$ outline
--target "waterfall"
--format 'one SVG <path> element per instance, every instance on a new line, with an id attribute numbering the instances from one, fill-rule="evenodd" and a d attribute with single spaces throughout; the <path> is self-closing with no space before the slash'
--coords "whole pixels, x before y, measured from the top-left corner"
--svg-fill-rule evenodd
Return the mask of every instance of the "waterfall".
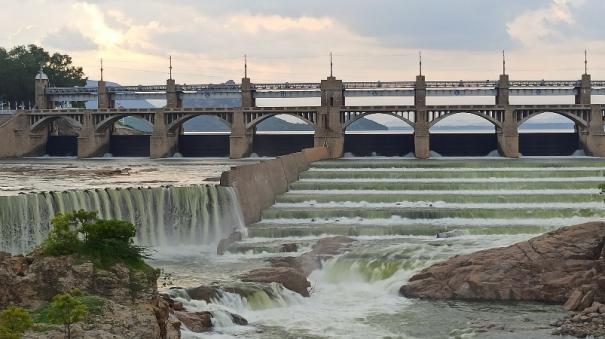
<path id="1" fill-rule="evenodd" d="M 185 187 L 127 188 L 98 189 L 35 193 L 0 197 L 0 250 L 12 253 L 26 253 L 44 240 L 50 230 L 50 221 L 56 214 L 78 210 L 97 211 L 100 218 L 126 220 L 137 226 L 137 243 L 144 246 L 199 245 L 213 245 L 236 230 L 245 227 L 234 189 L 212 185 L 194 185 Z"/>

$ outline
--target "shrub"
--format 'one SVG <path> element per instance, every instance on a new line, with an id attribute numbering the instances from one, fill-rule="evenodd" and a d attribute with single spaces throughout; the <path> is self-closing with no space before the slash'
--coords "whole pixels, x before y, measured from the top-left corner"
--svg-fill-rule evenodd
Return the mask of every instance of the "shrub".
<path id="1" fill-rule="evenodd" d="M 0 338 L 4 339 L 8 339 L 19 338 L 29 329 L 33 327 L 33 321 L 28 311 L 22 308 L 14 306 L 10 306 L 0 313 Z"/>
<path id="2" fill-rule="evenodd" d="M 68 293 L 58 294 L 53 297 L 48 308 L 48 317 L 50 321 L 55 324 L 63 325 L 66 337 L 66 338 L 71 339 L 71 328 L 72 324 L 79 322 L 85 319 L 85 318 L 88 313 L 88 308 L 79 300 L 76 298 L 82 296 L 82 291 L 75 289 Z"/>
<path id="3" fill-rule="evenodd" d="M 123 263 L 132 268 L 147 271 L 153 271 L 144 261 L 148 256 L 145 248 L 135 245 L 133 239 L 136 234 L 136 228 L 132 223 L 116 220 L 101 220 L 97 218 L 96 212 L 77 211 L 77 212 L 57 215 L 51 222 L 53 228 L 48 237 L 41 246 L 42 250 L 45 254 L 54 256 L 75 254 L 92 261 L 97 268 L 107 268 L 117 263 Z"/>

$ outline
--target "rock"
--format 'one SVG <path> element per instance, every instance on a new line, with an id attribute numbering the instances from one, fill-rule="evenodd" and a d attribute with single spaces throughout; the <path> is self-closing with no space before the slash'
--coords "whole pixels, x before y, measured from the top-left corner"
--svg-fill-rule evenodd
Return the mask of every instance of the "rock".
<path id="1" fill-rule="evenodd" d="M 571 294 L 563 306 L 563 308 L 569 311 L 572 311 L 577 309 L 581 303 L 582 299 L 584 295 L 580 289 L 575 289 Z"/>
<path id="2" fill-rule="evenodd" d="M 198 287 L 185 289 L 190 298 L 197 300 L 201 300 L 205 301 L 209 303 L 220 298 L 220 293 L 218 287 L 210 286 L 205 286 L 203 285 Z"/>
<path id="3" fill-rule="evenodd" d="M 177 310 L 174 314 L 183 325 L 188 329 L 193 332 L 199 333 L 207 331 L 212 328 L 212 314 L 209 312 L 197 312 L 193 313 L 178 311 Z"/>
<path id="4" fill-rule="evenodd" d="M 45 305 L 57 294 L 68 292 L 76 288 L 80 289 L 85 294 L 98 296 L 104 300 L 101 314 L 90 315 L 90 321 L 75 325 L 75 337 L 84 338 L 164 338 L 176 339 L 180 338 L 180 322 L 171 316 L 170 303 L 159 296 L 157 289 L 157 272 L 144 272 L 130 269 L 120 263 L 105 270 L 96 269 L 91 262 L 86 262 L 71 256 L 49 257 L 36 252 L 27 256 L 11 256 L 5 253 L 0 254 L 0 310 L 11 304 L 30 309 L 35 309 Z M 25 338 L 64 338 L 58 326 L 56 331 L 51 329 L 48 333 L 28 333 Z"/>
<path id="5" fill-rule="evenodd" d="M 248 325 L 248 321 L 243 317 L 239 315 L 231 313 L 231 317 L 234 324 L 245 326 Z"/>
<path id="6" fill-rule="evenodd" d="M 411 278 L 408 283 L 400 288 L 400 293 L 407 297 L 446 299 L 541 301 L 566 304 L 569 309 L 579 309 L 590 306 L 593 301 L 605 302 L 605 290 L 599 288 L 598 282 L 605 278 L 603 251 L 605 235 L 605 222 L 592 222 L 559 229 L 511 246 L 480 251 L 472 254 L 456 256 L 444 262 L 436 264 L 423 270 Z"/>
<path id="7" fill-rule="evenodd" d="M 274 283 L 279 283 L 284 286 L 284 287 L 307 297 L 310 295 L 308 290 L 311 286 L 305 275 L 304 275 L 297 269 L 289 267 L 269 267 L 267 268 L 261 268 L 250 271 L 240 276 L 240 280 L 247 282 Z"/>
<path id="8" fill-rule="evenodd" d="M 282 244 L 279 249 L 279 252 L 296 252 L 298 249 L 298 244 L 294 243 L 285 243 L 287 244 Z"/>
<path id="9" fill-rule="evenodd" d="M 235 243 L 242 240 L 243 239 L 243 235 L 240 231 L 235 231 L 228 237 L 220 241 L 217 247 L 217 253 L 218 255 L 222 255 L 227 251 L 228 251 L 229 247 Z"/>

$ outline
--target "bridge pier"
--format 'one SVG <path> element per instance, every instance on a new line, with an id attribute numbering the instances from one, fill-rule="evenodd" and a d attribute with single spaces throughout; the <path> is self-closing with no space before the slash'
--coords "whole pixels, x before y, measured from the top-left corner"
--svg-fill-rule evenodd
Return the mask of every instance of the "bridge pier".
<path id="1" fill-rule="evenodd" d="M 154 128 L 151 136 L 150 137 L 150 157 L 151 159 L 172 157 L 177 152 L 178 146 L 178 129 L 176 132 L 167 130 L 165 122 L 165 112 L 156 112 L 154 118 Z"/>
<path id="2" fill-rule="evenodd" d="M 425 124 L 420 124 L 416 123 L 414 130 L 414 149 L 415 157 L 421 159 L 428 159 L 430 156 L 430 134 L 428 124 L 424 123 Z"/>
<path id="3" fill-rule="evenodd" d="M 252 150 L 253 140 L 255 132 L 255 127 L 248 129 L 246 127 L 245 115 L 243 109 L 234 110 L 231 132 L 229 139 L 230 141 L 230 159 L 238 159 L 249 156 Z"/>
<path id="4" fill-rule="evenodd" d="M 79 135 L 77 138 L 77 153 L 78 158 L 87 158 L 101 156 L 109 152 L 110 139 L 111 135 L 111 126 L 101 131 L 97 131 L 94 123 L 92 113 L 86 113 L 83 118 L 83 126 Z"/>
<path id="5" fill-rule="evenodd" d="M 519 135 L 518 128 L 514 113 L 514 109 L 510 108 L 507 108 L 504 113 L 504 118 L 502 124 L 502 128 L 497 128 L 497 133 L 498 151 L 500 155 L 504 157 L 515 158 L 519 158 Z"/>
<path id="6" fill-rule="evenodd" d="M 603 111 L 600 105 L 591 105 L 591 113 L 588 128 L 583 128 L 578 131 L 579 133 L 580 142 L 586 154 L 588 155 L 600 157 L 605 157 L 605 132 L 603 128 Z"/>

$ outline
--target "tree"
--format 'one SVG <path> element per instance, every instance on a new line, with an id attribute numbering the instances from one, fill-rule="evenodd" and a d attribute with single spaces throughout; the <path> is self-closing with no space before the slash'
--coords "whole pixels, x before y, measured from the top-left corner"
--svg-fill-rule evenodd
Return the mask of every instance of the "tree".
<path id="1" fill-rule="evenodd" d="M 66 293 L 55 295 L 52 299 L 48 309 L 48 315 L 49 319 L 52 323 L 59 324 L 64 326 L 65 338 L 70 339 L 71 337 L 71 327 L 73 324 L 84 320 L 88 313 L 87 307 L 75 297 L 81 296 L 82 292 L 78 289 L 74 289 L 70 293 Z"/>
<path id="2" fill-rule="evenodd" d="M 50 54 L 42 48 L 32 44 L 27 46 L 18 46 L 9 51 L 0 47 L 0 101 L 9 101 L 11 104 L 24 102 L 25 104 L 34 102 L 35 88 L 34 78 L 39 71 L 41 67 L 48 77 L 51 85 L 59 87 L 82 86 L 86 85 L 86 79 L 82 67 L 76 67 L 72 65 L 72 58 L 68 55 L 56 53 Z"/>
<path id="3" fill-rule="evenodd" d="M 136 235 L 136 228 L 131 222 L 116 220 L 102 220 L 97 218 L 97 212 L 80 211 L 57 215 L 51 222 L 53 227 L 47 239 L 41 244 L 40 248 L 44 254 L 54 256 L 73 254 L 92 261 L 97 268 L 105 269 L 117 263 L 123 263 L 132 268 L 145 271 L 154 271 L 144 261 L 148 256 L 146 249 L 135 244 L 133 239 Z"/>
<path id="4" fill-rule="evenodd" d="M 22 308 L 14 306 L 10 306 L 0 313 L 0 338 L 4 339 L 21 338 L 22 334 L 33 326 L 33 321 L 28 311 Z"/>

